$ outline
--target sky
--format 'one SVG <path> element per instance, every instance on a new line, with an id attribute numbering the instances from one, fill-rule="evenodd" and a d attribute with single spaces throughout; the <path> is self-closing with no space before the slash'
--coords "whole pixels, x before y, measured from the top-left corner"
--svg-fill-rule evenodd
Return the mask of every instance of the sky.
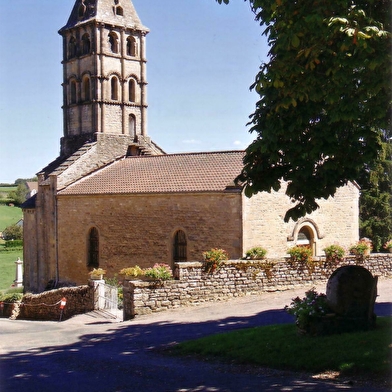
<path id="1" fill-rule="evenodd" d="M 258 97 L 250 88 L 262 62 L 267 61 L 268 46 L 262 33 L 263 29 L 255 20 L 248 3 L 241 0 L 231 0 L 230 5 L 220 5 L 213 0 L 132 0 L 142 23 L 150 29 L 147 39 L 148 123 L 148 135 L 167 153 L 245 149 L 254 137 L 249 131 L 248 121 L 255 108 Z M 0 183 L 13 183 L 17 178 L 31 178 L 59 155 L 60 139 L 63 134 L 62 89 L 62 40 L 57 31 L 65 25 L 76 0 L 26 0 L 10 1 L 0 0 Z"/>

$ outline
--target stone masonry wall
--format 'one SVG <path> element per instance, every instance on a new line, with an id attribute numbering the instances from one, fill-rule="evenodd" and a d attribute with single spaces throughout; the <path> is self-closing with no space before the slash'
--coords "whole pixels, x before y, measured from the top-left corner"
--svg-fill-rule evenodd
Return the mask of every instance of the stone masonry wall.
<path id="1" fill-rule="evenodd" d="M 222 262 L 221 267 L 212 274 L 204 273 L 201 262 L 176 263 L 175 275 L 178 280 L 167 281 L 160 285 L 155 282 L 129 281 L 124 281 L 124 321 L 139 315 L 192 305 L 198 305 L 206 302 L 221 301 L 240 296 L 259 294 L 263 292 L 285 290 L 315 284 L 326 281 L 333 271 L 340 266 L 358 264 L 354 256 L 348 256 L 342 263 L 332 266 L 326 265 L 323 257 L 315 259 L 312 270 L 298 266 L 293 266 L 288 263 L 288 259 L 270 259 L 254 261 L 240 260 L 233 260 Z M 373 275 L 388 277 L 392 276 L 392 254 L 371 254 L 361 265 L 370 270 Z"/>
<path id="2" fill-rule="evenodd" d="M 21 304 L 4 304 L 1 316 L 21 319 L 45 320 L 50 321 L 56 321 L 62 320 L 68 319 L 74 315 L 88 312 L 94 310 L 94 289 L 93 285 L 84 285 L 84 286 L 60 288 L 61 289 L 47 291 L 39 294 L 25 294 L 22 299 Z M 63 310 L 63 314 L 61 316 L 60 301 L 62 298 L 66 298 L 66 304 Z"/>

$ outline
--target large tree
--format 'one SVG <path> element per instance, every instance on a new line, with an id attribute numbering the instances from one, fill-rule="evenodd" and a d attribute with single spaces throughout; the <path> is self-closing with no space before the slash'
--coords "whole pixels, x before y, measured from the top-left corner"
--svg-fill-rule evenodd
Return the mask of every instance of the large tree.
<path id="1" fill-rule="evenodd" d="M 363 173 L 359 181 L 361 186 L 360 209 L 360 233 L 361 237 L 369 237 L 373 243 L 373 250 L 378 251 L 382 250 L 382 246 L 390 239 L 392 239 L 392 140 L 384 140 L 382 144 L 382 149 L 379 158 L 373 165 L 369 165 L 369 170 Z"/>
<path id="2" fill-rule="evenodd" d="M 251 117 L 251 129 L 257 136 L 246 150 L 243 171 L 237 180 L 245 184 L 245 193 L 249 196 L 261 191 L 279 190 L 283 181 L 287 184 L 286 193 L 295 204 L 286 214 L 285 221 L 298 218 L 318 208 L 317 199 L 333 196 L 339 187 L 359 178 L 362 171 L 376 160 L 381 149 L 381 134 L 391 135 L 391 43 L 390 0 L 300 0 L 249 0 L 250 6 L 260 24 L 264 26 L 270 49 L 268 63 L 263 63 L 252 87 L 258 92 L 260 98 Z M 230 0 L 215 0 L 227 4 Z"/>

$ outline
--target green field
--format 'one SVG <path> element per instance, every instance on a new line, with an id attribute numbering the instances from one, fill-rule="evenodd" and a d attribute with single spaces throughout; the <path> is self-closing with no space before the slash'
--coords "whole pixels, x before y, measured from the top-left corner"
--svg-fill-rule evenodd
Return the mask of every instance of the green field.
<path id="1" fill-rule="evenodd" d="M 6 186 L 0 186 L 0 199 L 7 199 L 9 192 L 18 190 L 16 186 L 10 186 L 4 187 Z"/>
<path id="2" fill-rule="evenodd" d="M 0 244 L 0 290 L 4 290 L 10 288 L 15 278 L 16 269 L 15 262 L 18 257 L 23 261 L 23 249 L 8 251 L 4 250 L 4 246 Z"/>
<path id="3" fill-rule="evenodd" d="M 0 231 L 4 230 L 5 228 L 9 226 L 17 223 L 23 216 L 22 209 L 18 207 L 12 207 L 4 205 L 0 205 Z"/>
<path id="4" fill-rule="evenodd" d="M 4 241 L 0 238 L 0 290 L 8 289 L 12 284 L 15 278 L 16 267 L 14 262 L 16 261 L 18 257 L 23 261 L 23 250 L 19 249 L 5 250 L 4 245 Z M 0 231 L 4 230 L 7 227 L 18 222 L 23 216 L 21 208 L 17 207 L 11 207 L 4 205 L 0 205 Z M 4 188 L 0 186 L 0 192 Z"/>

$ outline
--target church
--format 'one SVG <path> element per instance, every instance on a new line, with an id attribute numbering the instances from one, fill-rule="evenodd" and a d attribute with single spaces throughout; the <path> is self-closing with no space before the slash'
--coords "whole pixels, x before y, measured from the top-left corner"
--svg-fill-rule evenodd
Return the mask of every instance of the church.
<path id="1" fill-rule="evenodd" d="M 224 248 L 232 259 L 241 258 L 251 247 L 262 246 L 268 250 L 268 257 L 280 258 L 285 256 L 288 248 L 296 244 L 310 245 L 314 255 L 322 255 L 324 247 L 334 243 L 347 247 L 358 240 L 358 214 L 359 188 L 351 183 L 339 189 L 334 198 L 319 201 L 320 209 L 296 222 L 284 223 L 284 214 L 292 205 L 282 188 L 279 192 L 261 193 L 247 199 L 241 186 L 233 182 L 242 169 L 243 151 L 227 151 L 168 154 L 148 137 L 147 122 L 146 38 L 149 31 L 141 22 L 131 0 L 76 0 L 67 24 L 59 31 L 63 41 L 63 136 L 60 142 L 60 155 L 38 173 L 38 192 L 23 204 L 24 220 L 24 291 L 39 292 L 48 287 L 48 281 L 55 287 L 60 283 L 85 284 L 92 268 L 102 267 L 110 278 L 123 268 L 136 265 L 147 267 L 159 262 L 173 266 L 175 262 L 202 261 L 202 252 L 214 248 Z"/>

